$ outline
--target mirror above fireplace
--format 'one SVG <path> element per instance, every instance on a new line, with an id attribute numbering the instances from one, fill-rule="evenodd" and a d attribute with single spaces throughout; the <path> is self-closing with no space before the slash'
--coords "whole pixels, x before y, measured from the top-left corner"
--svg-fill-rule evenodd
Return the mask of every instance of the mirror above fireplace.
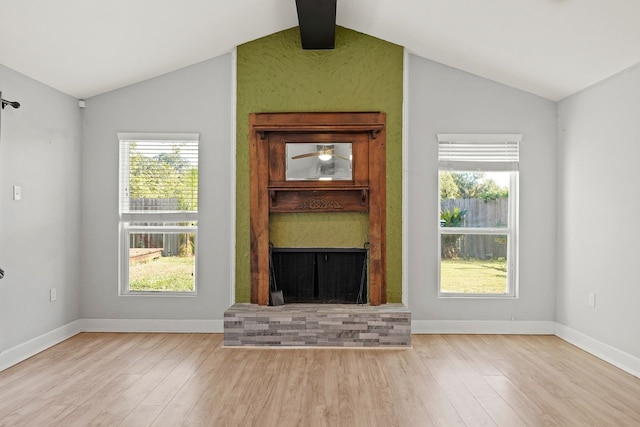
<path id="1" fill-rule="evenodd" d="M 352 180 L 352 162 L 353 158 L 352 149 L 352 144 L 347 142 L 321 143 L 311 143 L 285 142 L 285 148 L 286 164 L 285 181 L 333 181 Z"/>

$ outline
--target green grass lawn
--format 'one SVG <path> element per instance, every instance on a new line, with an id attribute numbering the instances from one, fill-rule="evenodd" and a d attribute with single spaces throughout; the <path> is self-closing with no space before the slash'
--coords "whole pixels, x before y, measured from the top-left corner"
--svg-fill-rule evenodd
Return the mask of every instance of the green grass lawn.
<path id="1" fill-rule="evenodd" d="M 194 291 L 194 256 L 189 256 L 181 257 L 174 256 L 170 257 L 162 257 L 157 259 L 144 262 L 131 264 L 129 268 L 129 286 L 131 291 L 159 291 L 190 292 Z"/>
<path id="2" fill-rule="evenodd" d="M 449 293 L 474 293 L 483 294 L 487 293 L 498 294 L 506 294 L 507 263 L 505 259 L 478 260 L 466 260 L 460 259 L 450 260 L 446 259 L 441 261 L 441 291 Z"/>

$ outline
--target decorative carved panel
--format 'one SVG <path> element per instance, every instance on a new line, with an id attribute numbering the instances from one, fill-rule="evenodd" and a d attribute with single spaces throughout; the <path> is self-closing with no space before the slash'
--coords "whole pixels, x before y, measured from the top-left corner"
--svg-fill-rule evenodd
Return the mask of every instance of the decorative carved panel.
<path id="1" fill-rule="evenodd" d="M 300 212 L 366 212 L 369 210 L 368 197 L 368 188 L 362 187 L 349 189 L 340 188 L 334 189 L 324 189 L 320 190 L 315 188 L 311 189 L 271 188 L 269 190 L 270 200 L 269 211 L 273 213 Z"/>

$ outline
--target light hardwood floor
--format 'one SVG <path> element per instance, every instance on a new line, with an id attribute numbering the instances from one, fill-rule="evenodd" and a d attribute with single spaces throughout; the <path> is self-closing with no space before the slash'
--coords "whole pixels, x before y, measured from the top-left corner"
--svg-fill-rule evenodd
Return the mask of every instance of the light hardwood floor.
<path id="1" fill-rule="evenodd" d="M 554 336 L 446 335 L 413 335 L 413 349 L 381 350 L 326 349 L 249 349 L 223 348 L 221 334 L 136 334 L 82 333 L 0 373 L 0 425 L 15 426 L 77 425 L 138 426 L 222 425 L 259 426 L 421 426 L 485 425 L 640 426 L 640 380 L 584 352 Z"/>

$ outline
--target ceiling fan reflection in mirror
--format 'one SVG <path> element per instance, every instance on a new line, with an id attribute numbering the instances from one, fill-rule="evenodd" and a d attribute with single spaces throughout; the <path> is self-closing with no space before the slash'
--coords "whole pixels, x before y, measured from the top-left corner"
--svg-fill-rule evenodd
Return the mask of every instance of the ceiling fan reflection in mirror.
<path id="1" fill-rule="evenodd" d="M 322 145 L 318 147 L 318 151 L 302 154 L 291 157 L 292 160 L 313 157 L 318 157 L 322 161 L 327 161 L 335 157 L 345 160 L 349 161 L 350 159 L 338 154 L 334 153 L 335 149 L 334 145 Z"/>

